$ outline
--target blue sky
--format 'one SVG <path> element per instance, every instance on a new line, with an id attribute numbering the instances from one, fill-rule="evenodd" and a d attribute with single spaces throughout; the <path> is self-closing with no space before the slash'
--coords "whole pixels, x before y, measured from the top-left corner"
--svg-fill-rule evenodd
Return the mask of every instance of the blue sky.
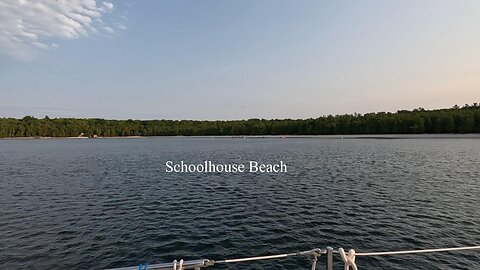
<path id="1" fill-rule="evenodd" d="M 403 0 L 393 1 L 303 1 L 266 0 L 210 1 L 206 0 L 152 1 L 119 1 L 67 0 L 49 1 L 5 0 L 0 5 L 0 117 L 22 117 L 26 115 L 58 117 L 95 117 L 119 119 L 211 119 L 282 118 L 309 118 L 328 114 L 359 113 L 418 108 L 440 108 L 480 101 L 480 1 Z"/>

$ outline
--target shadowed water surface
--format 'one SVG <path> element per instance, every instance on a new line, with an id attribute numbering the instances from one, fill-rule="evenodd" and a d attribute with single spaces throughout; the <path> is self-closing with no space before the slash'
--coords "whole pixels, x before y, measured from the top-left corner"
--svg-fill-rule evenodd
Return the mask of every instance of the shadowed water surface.
<path id="1" fill-rule="evenodd" d="M 0 264 L 7 268 L 48 269 L 98 269 L 136 265 L 141 262 L 167 262 L 177 259 L 218 259 L 289 252 L 329 246 L 366 251 L 448 247 L 480 244 L 480 139 L 424 138 L 382 140 L 378 139 L 264 138 L 249 139 L 229 138 L 146 138 L 142 139 L 56 140 L 0 140 Z M 361 269 L 480 269 L 480 252 L 467 252 L 370 258 L 358 257 L 357 263 Z M 288 172 L 283 174 L 227 173 L 165 173 L 166 160 L 196 163 L 206 160 L 223 163 L 270 162 L 284 161 L 288 166 Z M 230 265 L 230 269 L 309 269 L 309 258 L 292 259 Z"/>

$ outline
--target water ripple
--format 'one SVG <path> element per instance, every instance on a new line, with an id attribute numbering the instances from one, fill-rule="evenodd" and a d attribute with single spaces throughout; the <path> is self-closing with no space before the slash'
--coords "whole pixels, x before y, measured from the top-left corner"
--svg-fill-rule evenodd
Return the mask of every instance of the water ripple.
<path id="1" fill-rule="evenodd" d="M 315 247 L 334 246 L 369 251 L 473 245 L 480 243 L 480 174 L 478 170 L 480 147 L 477 140 L 427 139 L 388 140 L 258 139 L 152 138 L 147 139 L 13 141 L 0 141 L 0 264 L 6 267 L 41 269 L 99 269 L 132 265 L 142 262 L 164 262 L 179 258 L 192 259 L 204 258 L 217 259 L 303 250 Z M 363 269 L 480 269 L 480 255 L 476 252 L 432 254 L 356 259 Z M 206 159 L 224 163 L 254 160 L 261 162 L 283 161 L 290 167 L 287 174 L 168 174 L 164 172 L 165 160 L 200 162 Z M 302 257 L 278 261 L 246 263 L 235 265 L 234 269 L 308 269 L 310 261 Z"/>

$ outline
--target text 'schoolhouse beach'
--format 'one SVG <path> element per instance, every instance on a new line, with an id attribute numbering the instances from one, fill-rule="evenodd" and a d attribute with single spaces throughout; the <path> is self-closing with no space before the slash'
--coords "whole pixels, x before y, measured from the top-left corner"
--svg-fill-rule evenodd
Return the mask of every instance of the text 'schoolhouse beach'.
<path id="1" fill-rule="evenodd" d="M 79 0 L 74 1 L 4 0 L 0 2 L 0 265 L 8 269 L 189 270 L 260 269 L 358 270 L 393 269 L 480 269 L 480 50 L 480 2 L 476 0 L 361 1 L 213 0 L 157 1 Z"/>

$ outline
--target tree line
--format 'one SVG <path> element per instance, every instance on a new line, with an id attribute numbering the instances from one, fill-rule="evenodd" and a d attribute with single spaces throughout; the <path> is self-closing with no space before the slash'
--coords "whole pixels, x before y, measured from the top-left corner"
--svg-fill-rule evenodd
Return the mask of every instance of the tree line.
<path id="1" fill-rule="evenodd" d="M 126 136 L 219 136 L 223 135 L 234 136 L 257 135 L 296 135 L 373 134 L 393 134 L 480 133 L 480 106 L 477 102 L 463 107 L 455 106 L 447 109 L 427 110 L 420 108 L 411 111 L 401 110 L 395 113 L 385 112 L 358 114 L 330 115 L 307 119 L 261 119 L 214 121 L 180 120 L 121 120 L 62 118 L 50 118 L 46 116 L 43 120 L 28 116 L 21 119 L 9 118 L 0 118 L 0 137 L 61 137 L 96 136 L 103 137 Z"/>

